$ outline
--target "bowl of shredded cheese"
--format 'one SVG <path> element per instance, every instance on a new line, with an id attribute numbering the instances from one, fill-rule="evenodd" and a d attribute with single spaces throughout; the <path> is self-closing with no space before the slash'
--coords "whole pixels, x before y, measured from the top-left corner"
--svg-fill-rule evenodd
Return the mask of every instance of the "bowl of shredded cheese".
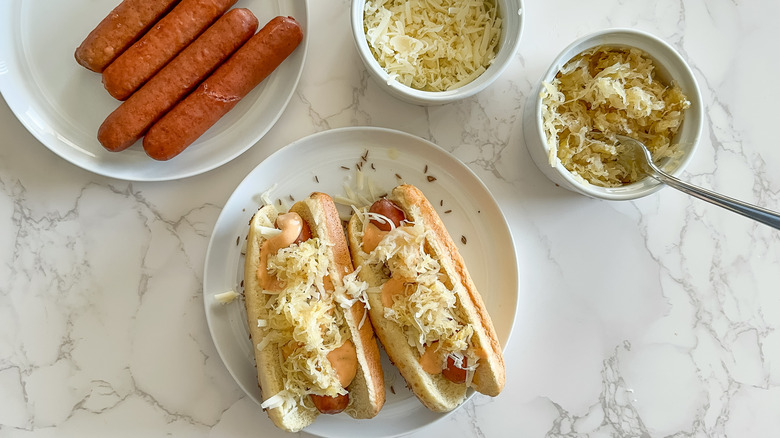
<path id="1" fill-rule="evenodd" d="M 420 105 L 436 105 L 448 103 L 471 96 L 483 90 L 496 80 L 512 61 L 517 50 L 522 32 L 523 15 L 522 0 L 352 0 L 351 25 L 358 53 L 370 74 L 380 86 L 392 95 L 407 102 Z"/>
<path id="2" fill-rule="evenodd" d="M 631 29 L 608 29 L 580 38 L 563 50 L 544 75 L 526 104 L 523 120 L 526 145 L 534 162 L 547 177 L 560 186 L 591 197 L 614 200 L 629 200 L 652 194 L 664 186 L 646 175 L 638 162 L 625 159 L 616 135 L 624 135 L 642 141 L 652 153 L 654 162 L 673 175 L 680 175 L 693 155 L 701 134 L 703 113 L 699 88 L 694 76 L 684 59 L 667 43 L 651 34 Z"/>

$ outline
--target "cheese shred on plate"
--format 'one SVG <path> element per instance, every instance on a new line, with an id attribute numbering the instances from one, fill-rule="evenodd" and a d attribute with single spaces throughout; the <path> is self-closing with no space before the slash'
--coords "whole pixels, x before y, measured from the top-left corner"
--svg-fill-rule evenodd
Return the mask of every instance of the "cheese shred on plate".
<path id="1" fill-rule="evenodd" d="M 390 81 L 395 80 L 407 86 L 424 91 L 444 91 L 458 88 L 472 81 L 485 71 L 495 58 L 500 37 L 502 20 L 493 1 L 479 0 L 367 0 L 364 9 L 364 29 L 369 47 L 377 61 L 388 72 Z"/>
<path id="2" fill-rule="evenodd" d="M 615 135 L 620 134 L 642 141 L 651 152 L 654 162 L 664 158 L 677 159 L 681 154 L 680 147 L 672 142 L 683 121 L 685 111 L 691 104 L 676 83 L 666 84 L 657 78 L 652 60 L 642 50 L 602 46 L 585 51 L 564 65 L 551 83 L 544 83 L 541 94 L 543 127 L 550 152 L 549 159 L 551 167 L 558 161 L 574 175 L 591 184 L 604 187 L 616 187 L 640 180 L 644 174 L 636 161 L 619 160 L 618 144 Z"/>

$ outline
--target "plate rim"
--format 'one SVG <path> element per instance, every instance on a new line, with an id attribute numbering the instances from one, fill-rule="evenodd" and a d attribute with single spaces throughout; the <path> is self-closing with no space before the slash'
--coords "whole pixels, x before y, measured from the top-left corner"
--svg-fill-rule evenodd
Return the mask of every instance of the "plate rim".
<path id="1" fill-rule="evenodd" d="M 216 342 L 213 316 L 209 308 L 215 304 L 208 299 L 215 293 L 209 289 L 211 259 L 216 246 L 222 243 L 215 238 L 222 222 L 230 219 L 226 218 L 232 214 L 225 208 L 236 202 L 236 196 L 247 196 L 240 193 L 241 187 L 253 180 L 256 173 L 261 172 L 264 166 L 271 165 L 289 150 L 310 142 L 315 142 L 323 137 L 345 135 L 369 135 L 377 133 L 402 137 L 424 143 L 449 157 L 452 161 L 469 173 L 471 177 L 489 197 L 490 202 L 494 205 L 500 221 L 512 244 L 507 247 L 514 261 L 515 270 L 513 277 L 514 289 L 513 302 L 511 308 L 512 316 L 502 349 L 506 353 L 512 337 L 520 303 L 520 267 L 513 232 L 500 205 L 490 190 L 473 170 L 447 150 L 428 140 L 406 132 L 395 129 L 371 126 L 350 126 L 338 128 L 328 129 L 310 134 L 293 141 L 277 150 L 249 171 L 245 177 L 238 183 L 225 202 L 213 228 L 206 252 L 202 288 L 206 319 L 211 338 L 223 364 L 244 395 L 256 402 L 243 386 L 232 368 L 225 360 L 225 354 L 222 347 Z M 375 435 L 379 436 L 395 436 L 407 434 L 425 428 L 446 418 L 454 413 L 476 394 L 472 389 L 466 400 L 457 408 L 449 412 L 434 415 L 432 420 L 409 429 L 394 432 L 389 435 Z M 302 430 L 316 436 L 329 437 L 334 435 L 323 434 L 315 428 L 316 422 Z"/>

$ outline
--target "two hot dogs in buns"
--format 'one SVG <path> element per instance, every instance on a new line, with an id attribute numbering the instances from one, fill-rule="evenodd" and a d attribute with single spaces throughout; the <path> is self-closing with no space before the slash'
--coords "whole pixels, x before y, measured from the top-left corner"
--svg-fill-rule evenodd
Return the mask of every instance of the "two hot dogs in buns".
<path id="1" fill-rule="evenodd" d="M 245 303 L 260 385 L 264 401 L 263 407 L 277 427 L 289 431 L 297 431 L 311 424 L 320 413 L 335 413 L 343 411 L 355 418 L 370 418 L 376 415 L 384 403 L 385 391 L 378 347 L 361 298 L 365 287 L 354 273 L 342 226 L 335 206 L 330 196 L 315 192 L 308 198 L 293 205 L 288 213 L 281 213 L 272 205 L 264 205 L 253 215 L 248 232 L 244 280 Z"/>
<path id="2" fill-rule="evenodd" d="M 309 302 L 334 296 L 352 305 L 344 314 L 356 343 L 357 356 L 365 358 L 368 365 L 361 378 L 346 387 L 352 410 L 363 408 L 363 415 L 352 415 L 359 419 L 376 415 L 384 400 L 383 384 L 372 326 L 391 360 L 398 368 L 410 388 L 425 406 L 437 412 L 450 411 L 462 403 L 469 387 L 491 396 L 498 395 L 504 385 L 504 367 L 501 349 L 489 316 L 457 249 L 436 212 L 418 189 L 407 185 L 396 187 L 388 198 L 378 201 L 372 208 L 356 209 L 346 229 L 350 245 L 348 250 L 335 206 L 327 195 L 316 193 L 291 208 L 312 228 L 312 236 L 327 241 L 328 274 L 309 282 L 309 289 L 322 289 L 329 280 L 333 285 L 333 293 L 309 294 Z M 294 243 L 289 247 L 267 243 L 274 234 L 285 234 L 284 230 L 272 231 L 278 214 L 272 206 L 265 206 L 257 212 L 250 223 L 245 270 L 245 296 L 250 329 L 255 345 L 259 380 L 268 414 L 277 425 L 286 430 L 298 430 L 312 422 L 318 413 L 303 391 L 294 405 L 287 396 L 288 377 L 276 364 L 288 362 L 290 341 L 267 328 L 276 324 L 266 320 L 275 297 L 272 286 L 263 289 L 263 276 L 279 276 L 271 281 L 287 285 L 290 276 L 282 271 L 297 269 L 276 259 L 290 256 L 319 266 L 317 251 L 301 249 L 313 243 Z M 370 303 L 370 325 L 366 318 L 362 300 Z M 294 230 L 286 233 L 288 241 L 299 234 Z M 297 348 L 311 341 L 298 337 Z M 332 390 L 320 388 L 318 394 L 333 394 Z M 279 255 L 268 255 L 280 246 Z"/>

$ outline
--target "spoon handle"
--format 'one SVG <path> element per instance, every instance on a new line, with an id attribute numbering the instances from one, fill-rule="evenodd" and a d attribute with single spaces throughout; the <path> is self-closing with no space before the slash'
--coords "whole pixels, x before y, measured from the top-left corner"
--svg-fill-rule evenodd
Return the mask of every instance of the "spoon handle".
<path id="1" fill-rule="evenodd" d="M 691 184 L 683 181 L 673 176 L 660 171 L 651 172 L 653 177 L 674 188 L 688 194 L 760 222 L 776 229 L 780 229 L 780 213 L 779 213 L 732 198 Z"/>

